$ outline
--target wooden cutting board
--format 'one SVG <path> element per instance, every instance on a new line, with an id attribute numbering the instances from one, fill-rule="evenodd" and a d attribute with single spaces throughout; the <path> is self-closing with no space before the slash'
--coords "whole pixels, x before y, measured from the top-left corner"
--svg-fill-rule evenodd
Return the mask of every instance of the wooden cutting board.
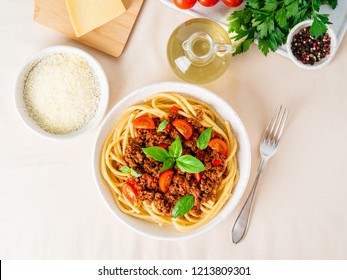
<path id="1" fill-rule="evenodd" d="M 70 19 L 66 5 L 65 0 L 35 0 L 34 20 L 39 23 L 57 31 L 71 38 L 108 54 L 115 57 L 119 57 L 121 54 L 125 46 L 140 10 L 144 0 L 124 0 L 122 1 L 126 9 L 126 12 L 120 16 L 102 26 L 78 38 L 75 35 Z"/>

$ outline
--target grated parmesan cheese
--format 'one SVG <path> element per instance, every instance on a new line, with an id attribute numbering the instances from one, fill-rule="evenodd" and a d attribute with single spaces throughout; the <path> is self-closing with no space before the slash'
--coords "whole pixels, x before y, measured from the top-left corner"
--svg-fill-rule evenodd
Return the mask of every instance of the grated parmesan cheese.
<path id="1" fill-rule="evenodd" d="M 27 111 L 32 119 L 43 129 L 54 134 L 65 134 L 79 129 L 94 117 L 98 107 L 101 92 L 99 84 L 93 70 L 86 59 L 78 55 L 61 53 L 55 53 L 39 61 L 30 71 L 25 82 L 23 96 Z"/>

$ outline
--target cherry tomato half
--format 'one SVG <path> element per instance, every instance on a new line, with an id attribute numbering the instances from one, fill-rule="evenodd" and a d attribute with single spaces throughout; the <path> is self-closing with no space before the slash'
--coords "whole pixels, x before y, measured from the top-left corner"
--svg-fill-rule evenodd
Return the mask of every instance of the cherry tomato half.
<path id="1" fill-rule="evenodd" d="M 199 173 L 195 173 L 193 174 L 196 181 L 197 182 L 199 183 L 201 179 L 201 172 L 197 172 Z"/>
<path id="2" fill-rule="evenodd" d="M 137 201 L 137 197 L 138 193 L 136 189 L 131 183 L 127 182 L 125 182 L 122 186 L 122 192 L 124 195 L 130 202 L 135 203 Z"/>
<path id="3" fill-rule="evenodd" d="M 243 3 L 243 0 L 223 0 L 224 4 L 230 7 L 236 7 Z"/>
<path id="4" fill-rule="evenodd" d="M 135 129 L 155 129 L 155 125 L 154 120 L 147 116 L 141 116 L 136 118 L 135 118 L 133 122 L 133 125 Z"/>
<path id="5" fill-rule="evenodd" d="M 185 120 L 181 119 L 177 119 L 172 122 L 172 123 L 179 132 L 183 135 L 186 140 L 189 140 L 193 133 L 193 127 Z"/>
<path id="6" fill-rule="evenodd" d="M 197 0 L 175 0 L 173 1 L 176 6 L 181 9 L 189 9 L 191 8 L 196 4 Z"/>
<path id="7" fill-rule="evenodd" d="M 215 150 L 226 157 L 227 157 L 228 152 L 228 148 L 227 143 L 223 140 L 219 138 L 214 138 L 210 140 L 208 146 L 214 150 Z"/>
<path id="8" fill-rule="evenodd" d="M 215 5 L 220 1 L 218 0 L 198 0 L 200 4 L 206 7 L 211 7 Z"/>
<path id="9" fill-rule="evenodd" d="M 159 187 L 161 191 L 165 193 L 167 192 L 169 187 L 171 183 L 171 182 L 174 172 L 173 170 L 165 170 L 159 177 Z"/>

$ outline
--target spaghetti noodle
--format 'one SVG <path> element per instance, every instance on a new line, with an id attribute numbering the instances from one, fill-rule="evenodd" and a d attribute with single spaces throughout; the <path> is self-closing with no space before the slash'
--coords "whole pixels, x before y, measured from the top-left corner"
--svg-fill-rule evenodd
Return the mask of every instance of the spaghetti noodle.
<path id="1" fill-rule="evenodd" d="M 161 225 L 173 225 L 178 231 L 185 232 L 193 230 L 205 224 L 215 217 L 230 197 L 239 177 L 236 154 L 237 148 L 237 141 L 228 122 L 223 120 L 213 108 L 205 103 L 194 98 L 175 93 L 159 93 L 150 97 L 144 104 L 131 106 L 125 110 L 114 126 L 104 143 L 101 159 L 101 173 L 111 189 L 115 202 L 122 212 L 141 219 Z M 138 131 L 134 129 L 133 122 L 136 118 L 143 116 L 149 116 L 153 118 L 163 119 L 169 115 L 170 111 L 174 107 L 179 109 L 177 113 L 183 118 L 196 120 L 205 128 L 212 127 L 214 133 L 220 135 L 226 142 L 228 149 L 228 153 L 225 158 L 225 167 L 217 176 L 221 178 L 220 184 L 215 186 L 213 196 L 200 204 L 199 215 L 195 212 L 191 211 L 175 219 L 170 215 L 164 215 L 158 208 L 154 202 L 140 201 L 126 195 L 122 187 L 132 176 L 128 173 L 124 173 L 119 170 L 119 166 L 123 166 L 127 165 L 124 156 L 127 147 L 131 138 L 135 139 L 138 135 Z"/>

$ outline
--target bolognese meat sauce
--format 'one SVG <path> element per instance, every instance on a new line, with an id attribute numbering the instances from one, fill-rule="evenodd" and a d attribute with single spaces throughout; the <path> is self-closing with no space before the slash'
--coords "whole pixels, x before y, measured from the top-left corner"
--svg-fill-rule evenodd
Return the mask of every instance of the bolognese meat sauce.
<path id="1" fill-rule="evenodd" d="M 143 176 L 136 178 L 137 200 L 149 204 L 153 203 L 158 211 L 164 215 L 170 216 L 173 208 L 178 200 L 186 195 L 194 195 L 194 205 L 190 212 L 199 217 L 201 214 L 201 204 L 215 198 L 216 191 L 225 176 L 226 162 L 226 157 L 215 149 L 208 147 L 204 150 L 199 150 L 196 144 L 199 136 L 205 129 L 200 123 L 202 119 L 202 112 L 198 111 L 198 119 L 186 118 L 176 112 L 178 110 L 171 110 L 169 114 L 165 118 L 168 122 L 166 128 L 159 132 L 155 129 L 151 129 L 137 128 L 137 137 L 129 139 L 129 142 L 125 150 L 124 159 L 128 166 Z M 173 173 L 170 179 L 168 187 L 165 192 L 159 187 L 159 182 L 160 170 L 163 164 L 150 157 L 146 156 L 142 149 L 147 147 L 156 146 L 162 147 L 167 149 L 172 144 L 176 137 L 180 137 L 183 149 L 182 154 L 192 155 L 201 161 L 205 167 L 206 170 L 195 174 L 184 172 L 175 165 L 172 167 Z M 175 127 L 175 123 L 181 123 L 184 121 L 189 123 L 192 129 L 191 136 L 183 135 L 184 131 L 180 128 Z M 156 129 L 164 119 L 153 118 Z M 212 138 L 221 138 L 223 137 L 212 131 Z"/>

